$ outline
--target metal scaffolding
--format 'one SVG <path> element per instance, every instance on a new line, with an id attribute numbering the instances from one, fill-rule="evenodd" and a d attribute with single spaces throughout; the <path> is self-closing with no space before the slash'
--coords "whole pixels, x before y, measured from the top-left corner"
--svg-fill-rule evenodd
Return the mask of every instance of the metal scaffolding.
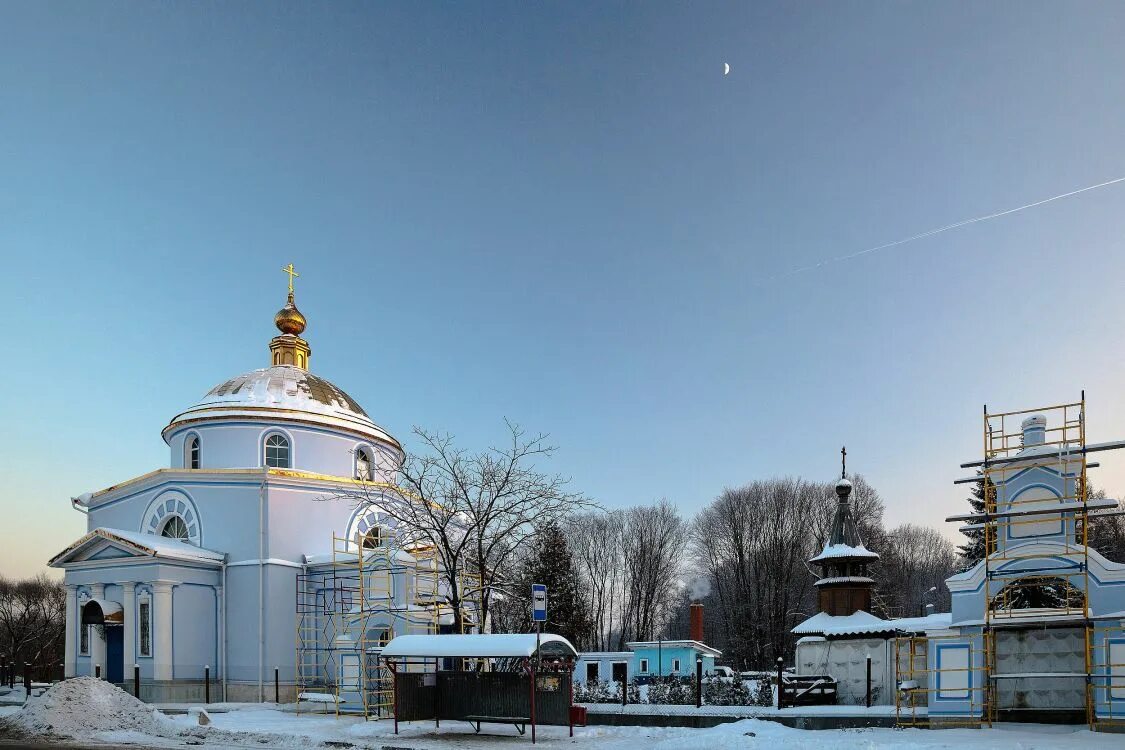
<path id="1" fill-rule="evenodd" d="M 901 691 L 895 704 L 900 726 L 930 723 L 917 704 L 920 696 L 933 692 L 939 670 L 926 663 L 927 644 L 945 638 L 970 639 L 969 664 L 954 671 L 969 672 L 967 725 L 991 724 L 997 720 L 1003 697 L 1010 697 L 1020 687 L 1042 683 L 1049 690 L 1073 680 L 1079 695 L 1084 691 L 1084 713 L 1091 729 L 1115 720 L 1125 723 L 1125 711 L 1114 717 L 1112 697 L 1125 698 L 1125 676 L 1114 677 L 1125 661 L 1125 640 L 1115 649 L 1112 632 L 1121 628 L 1098 628 L 1090 608 L 1089 525 L 1092 518 L 1121 513 L 1115 501 L 1090 499 L 1087 475 L 1089 453 L 1123 447 L 1124 443 L 1087 444 L 1085 393 L 1078 402 L 1010 412 L 983 413 L 983 459 L 962 464 L 962 468 L 978 468 L 978 480 L 983 486 L 984 511 L 950 517 L 950 521 L 966 522 L 960 531 L 981 533 L 984 549 L 984 609 L 980 633 L 928 638 L 899 638 L 896 654 L 900 680 L 913 689 Z M 1026 655 L 1012 648 L 1011 633 L 1028 634 L 1033 627 L 1037 632 L 1051 627 L 1060 637 L 1084 640 L 1073 651 L 1083 661 L 1071 671 L 1039 671 L 1011 669 Z M 1060 475 L 1062 491 L 1024 492 L 1013 497 L 1009 479 L 1036 467 Z M 1046 536 L 1060 547 L 1047 556 L 1030 542 Z M 1042 441 L 1025 446 L 1025 420 L 1042 433 Z M 943 724 L 957 723 L 943 718 Z"/>
<path id="2" fill-rule="evenodd" d="M 433 550 L 394 536 L 381 526 L 375 533 L 358 534 L 353 538 L 333 536 L 331 560 L 311 565 L 298 576 L 296 596 L 296 652 L 298 705 L 307 704 L 339 714 L 354 714 L 376 719 L 393 717 L 393 676 L 381 658 L 382 649 L 395 635 L 448 633 L 457 619 L 450 604 L 443 568 Z M 462 632 L 470 632 L 463 624 L 477 622 L 466 611 L 480 611 L 479 599 L 462 599 Z"/>

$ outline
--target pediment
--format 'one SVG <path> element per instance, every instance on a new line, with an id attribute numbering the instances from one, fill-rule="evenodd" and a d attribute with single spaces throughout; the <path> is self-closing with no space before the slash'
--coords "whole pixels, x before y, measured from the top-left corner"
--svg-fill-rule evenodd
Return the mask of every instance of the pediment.
<path id="1" fill-rule="evenodd" d="M 73 551 L 64 562 L 71 563 L 99 560 L 122 560 L 132 558 L 152 559 L 150 555 L 144 554 L 135 549 L 120 543 L 100 538 L 95 538 Z"/>
<path id="2" fill-rule="evenodd" d="M 50 560 L 48 564 L 53 567 L 63 567 L 77 563 L 101 561 L 116 561 L 123 562 L 149 560 L 156 558 L 218 567 L 225 558 L 224 554 L 195 546 L 185 541 L 118 529 L 98 528 L 79 539 Z"/>

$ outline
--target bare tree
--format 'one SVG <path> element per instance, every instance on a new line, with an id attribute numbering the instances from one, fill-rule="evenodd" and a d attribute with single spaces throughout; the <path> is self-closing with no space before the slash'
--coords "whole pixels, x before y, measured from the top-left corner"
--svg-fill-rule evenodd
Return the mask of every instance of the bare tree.
<path id="1" fill-rule="evenodd" d="M 625 613 L 620 648 L 628 636 L 643 640 L 652 639 L 669 614 L 678 594 L 678 581 L 683 564 L 683 558 L 687 537 L 686 525 L 671 502 L 664 499 L 651 506 L 637 506 L 625 511 L 622 558 L 624 579 Z"/>
<path id="2" fill-rule="evenodd" d="M 620 510 L 605 512 L 589 512 L 577 514 L 569 519 L 567 525 L 575 562 L 582 580 L 585 598 L 591 617 L 592 632 L 589 650 L 606 651 L 611 650 L 614 636 L 621 631 L 622 607 L 622 593 L 624 589 L 623 541 L 625 530 L 625 512 Z"/>
<path id="3" fill-rule="evenodd" d="M 824 508 L 824 486 L 790 477 L 753 482 L 738 489 L 728 489 L 698 514 L 693 527 L 693 550 L 695 561 L 712 582 L 712 597 L 720 606 L 723 635 L 733 661 L 745 667 L 769 668 L 778 655 L 790 653 L 793 645 L 792 626 L 814 612 L 813 579 L 805 561 L 818 550 L 818 528 Z"/>
<path id="4" fill-rule="evenodd" d="M 17 661 L 30 663 L 39 668 L 53 668 L 62 661 L 65 632 L 65 590 L 62 583 L 41 575 L 34 578 L 19 580 L 0 578 L 0 655 L 14 655 Z"/>
<path id="5" fill-rule="evenodd" d="M 932 604 L 940 611 L 948 611 L 951 596 L 943 581 L 956 572 L 958 559 L 955 546 L 935 529 L 911 524 L 903 524 L 886 533 L 887 543 L 880 551 L 881 559 L 878 586 L 885 599 L 898 615 L 911 616 L 924 614 L 924 604 Z"/>
<path id="6" fill-rule="evenodd" d="M 567 490 L 568 480 L 558 475 L 543 474 L 534 463 L 550 457 L 555 449 L 544 434 L 529 436 L 517 425 L 506 421 L 510 438 L 506 446 L 475 453 L 456 447 L 452 435 L 415 428 L 413 432 L 421 444 L 422 452 L 408 454 L 398 472 L 400 489 L 366 481 L 353 489 L 345 489 L 333 496 L 376 507 L 398 523 L 407 540 L 432 547 L 438 556 L 449 605 L 453 610 L 455 631 L 460 629 L 465 596 L 479 593 L 481 628 L 488 623 L 490 602 L 503 571 L 519 547 L 535 533 L 535 527 L 561 521 L 571 511 L 595 505 L 582 495 Z M 480 577 L 480 592 L 461 591 L 462 577 L 466 573 Z"/>

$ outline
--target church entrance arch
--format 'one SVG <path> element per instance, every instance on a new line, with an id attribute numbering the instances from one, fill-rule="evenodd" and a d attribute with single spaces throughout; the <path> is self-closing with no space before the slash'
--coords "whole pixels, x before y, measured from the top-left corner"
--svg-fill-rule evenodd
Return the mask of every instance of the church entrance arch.
<path id="1" fill-rule="evenodd" d="M 105 644 L 106 672 L 105 679 L 111 683 L 120 684 L 124 682 L 124 642 L 123 638 L 124 610 L 120 603 L 99 599 L 89 599 L 83 604 L 81 614 L 81 624 L 84 626 L 95 625 L 96 637 L 104 638 Z"/>

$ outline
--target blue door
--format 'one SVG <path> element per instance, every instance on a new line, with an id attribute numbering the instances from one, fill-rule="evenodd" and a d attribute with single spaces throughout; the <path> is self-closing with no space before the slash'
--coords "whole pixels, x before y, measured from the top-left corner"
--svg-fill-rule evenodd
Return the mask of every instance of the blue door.
<path id="1" fill-rule="evenodd" d="M 123 657 L 124 653 L 123 640 L 123 626 L 105 626 L 106 640 L 106 681 L 119 684 L 124 682 L 124 676 Z"/>

